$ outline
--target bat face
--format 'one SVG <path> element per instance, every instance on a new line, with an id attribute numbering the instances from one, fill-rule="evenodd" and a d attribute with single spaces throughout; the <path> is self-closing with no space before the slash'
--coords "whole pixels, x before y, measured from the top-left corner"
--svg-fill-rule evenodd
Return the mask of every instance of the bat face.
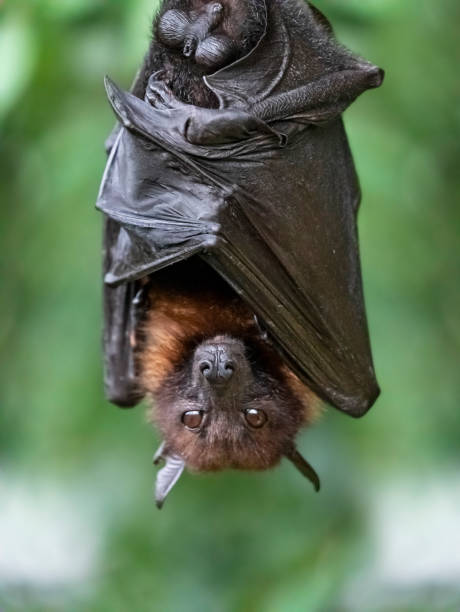
<path id="1" fill-rule="evenodd" d="M 142 390 L 152 401 L 151 418 L 161 433 L 164 441 L 155 460 L 165 459 L 166 465 L 157 476 L 157 504 L 161 504 L 184 468 L 202 472 L 228 469 L 261 470 L 273 467 L 286 455 L 317 489 L 320 481 L 310 466 L 296 451 L 294 440 L 299 429 L 313 420 L 318 408 L 317 398 L 286 367 L 261 330 L 251 311 L 217 274 L 206 265 L 193 259 L 174 266 L 173 271 L 161 271 L 152 276 L 149 283 L 146 318 L 142 326 L 138 360 Z"/>
<path id="2" fill-rule="evenodd" d="M 251 346 L 240 339 L 223 335 L 214 337 L 199 344 L 191 353 L 189 358 L 166 382 L 156 396 L 155 420 L 163 434 L 166 446 L 171 452 L 182 457 L 189 468 L 198 471 L 212 471 L 230 468 L 236 469 L 261 470 L 274 466 L 293 443 L 293 439 L 304 420 L 304 408 L 282 379 L 278 379 L 264 367 L 263 359 L 255 345 Z"/>

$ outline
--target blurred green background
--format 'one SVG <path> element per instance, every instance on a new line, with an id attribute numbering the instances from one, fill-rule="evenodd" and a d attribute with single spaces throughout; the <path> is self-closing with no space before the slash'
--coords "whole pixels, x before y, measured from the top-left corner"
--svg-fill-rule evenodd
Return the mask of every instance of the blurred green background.
<path id="1" fill-rule="evenodd" d="M 160 514 L 152 502 L 153 470 L 150 465 L 157 438 L 145 421 L 143 407 L 124 412 L 103 401 L 100 344 L 101 313 L 100 284 L 101 218 L 93 206 L 105 160 L 103 141 L 114 123 L 101 82 L 106 73 L 127 89 L 146 49 L 155 0 L 7 0 L 0 4 L 0 284 L 0 608 L 5 611 L 242 611 L 285 612 L 322 611 L 423 611 L 460 609 L 460 389 L 459 122 L 459 46 L 460 6 L 457 0 L 317 0 L 317 4 L 331 19 L 342 42 L 388 71 L 383 88 L 366 94 L 344 115 L 364 193 L 360 224 L 364 280 L 373 349 L 382 395 L 367 417 L 357 422 L 330 409 L 319 424 L 301 436 L 300 447 L 322 476 L 323 490 L 319 496 L 287 463 L 271 473 L 184 477 Z"/>

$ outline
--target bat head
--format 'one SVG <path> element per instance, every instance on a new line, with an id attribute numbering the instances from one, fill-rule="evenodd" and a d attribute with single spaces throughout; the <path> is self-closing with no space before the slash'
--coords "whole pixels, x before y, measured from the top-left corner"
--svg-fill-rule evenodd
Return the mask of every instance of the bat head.
<path id="1" fill-rule="evenodd" d="M 194 471 L 213 471 L 227 469 L 263 470 L 275 466 L 292 445 L 292 441 L 303 422 L 303 406 L 282 380 L 278 380 L 268 368 L 263 368 L 263 357 L 254 345 L 249 346 L 240 339 L 221 335 L 200 343 L 180 369 L 173 374 L 157 395 L 155 419 L 164 437 L 166 447 L 183 458 L 188 468 Z"/>
<path id="2" fill-rule="evenodd" d="M 143 338 L 139 355 L 140 381 L 144 391 L 152 400 L 151 418 L 161 432 L 164 442 L 156 458 L 166 460 L 166 466 L 159 472 L 157 482 L 157 503 L 161 503 L 184 468 L 197 472 L 217 471 L 226 469 L 263 470 L 273 467 L 285 456 L 319 489 L 319 480 L 312 469 L 295 450 L 294 439 L 300 428 L 314 419 L 318 406 L 317 399 L 286 366 L 267 338 L 250 309 L 209 266 L 198 260 L 190 260 L 167 270 L 158 272 L 151 278 L 147 312 L 142 331 Z"/>

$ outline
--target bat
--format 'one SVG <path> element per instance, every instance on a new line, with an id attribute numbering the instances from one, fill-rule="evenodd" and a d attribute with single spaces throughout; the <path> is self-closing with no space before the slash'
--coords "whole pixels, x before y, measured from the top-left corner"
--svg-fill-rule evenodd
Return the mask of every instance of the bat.
<path id="1" fill-rule="evenodd" d="M 183 470 L 267 469 L 285 456 L 319 489 L 318 475 L 296 450 L 294 439 L 300 428 L 314 419 L 319 398 L 354 417 L 360 417 L 373 405 L 379 393 L 372 361 L 363 297 L 356 223 L 360 197 L 359 184 L 340 115 L 363 91 L 380 86 L 384 71 L 339 46 L 325 17 L 313 6 L 300 0 L 236 0 L 164 0 L 154 23 L 154 37 L 131 92 L 124 92 L 106 78 L 106 92 L 119 124 L 109 140 L 109 156 L 96 205 L 104 214 L 104 323 L 105 384 L 108 400 L 122 406 L 133 406 L 146 395 L 154 401 L 152 415 L 165 440 L 154 459 L 165 464 L 157 476 L 156 499 L 159 508 Z"/>

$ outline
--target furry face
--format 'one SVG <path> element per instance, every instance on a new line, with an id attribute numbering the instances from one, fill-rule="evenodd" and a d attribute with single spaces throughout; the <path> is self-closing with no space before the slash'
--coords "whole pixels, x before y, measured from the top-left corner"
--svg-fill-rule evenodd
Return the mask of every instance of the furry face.
<path id="1" fill-rule="evenodd" d="M 149 303 L 143 327 L 138 360 L 143 391 L 150 397 L 152 404 L 150 416 L 164 438 L 160 456 L 193 471 L 214 471 L 226 469 L 261 470 L 275 466 L 286 455 L 310 478 L 317 477 L 295 451 L 294 438 L 301 427 L 311 422 L 318 410 L 318 403 L 314 395 L 286 367 L 261 330 L 252 312 L 220 278 L 216 273 L 199 260 L 193 259 L 153 276 L 149 283 Z"/>
<path id="2" fill-rule="evenodd" d="M 200 343 L 179 368 L 166 380 L 164 385 L 156 395 L 156 408 L 154 417 L 165 439 L 166 447 L 182 457 L 190 469 L 199 471 L 218 470 L 228 468 L 260 470 L 274 466 L 291 445 L 293 438 L 304 421 L 304 410 L 302 404 L 290 389 L 283 373 L 276 374 L 267 360 L 267 350 L 258 346 L 254 339 L 238 339 L 228 336 L 216 336 Z"/>

